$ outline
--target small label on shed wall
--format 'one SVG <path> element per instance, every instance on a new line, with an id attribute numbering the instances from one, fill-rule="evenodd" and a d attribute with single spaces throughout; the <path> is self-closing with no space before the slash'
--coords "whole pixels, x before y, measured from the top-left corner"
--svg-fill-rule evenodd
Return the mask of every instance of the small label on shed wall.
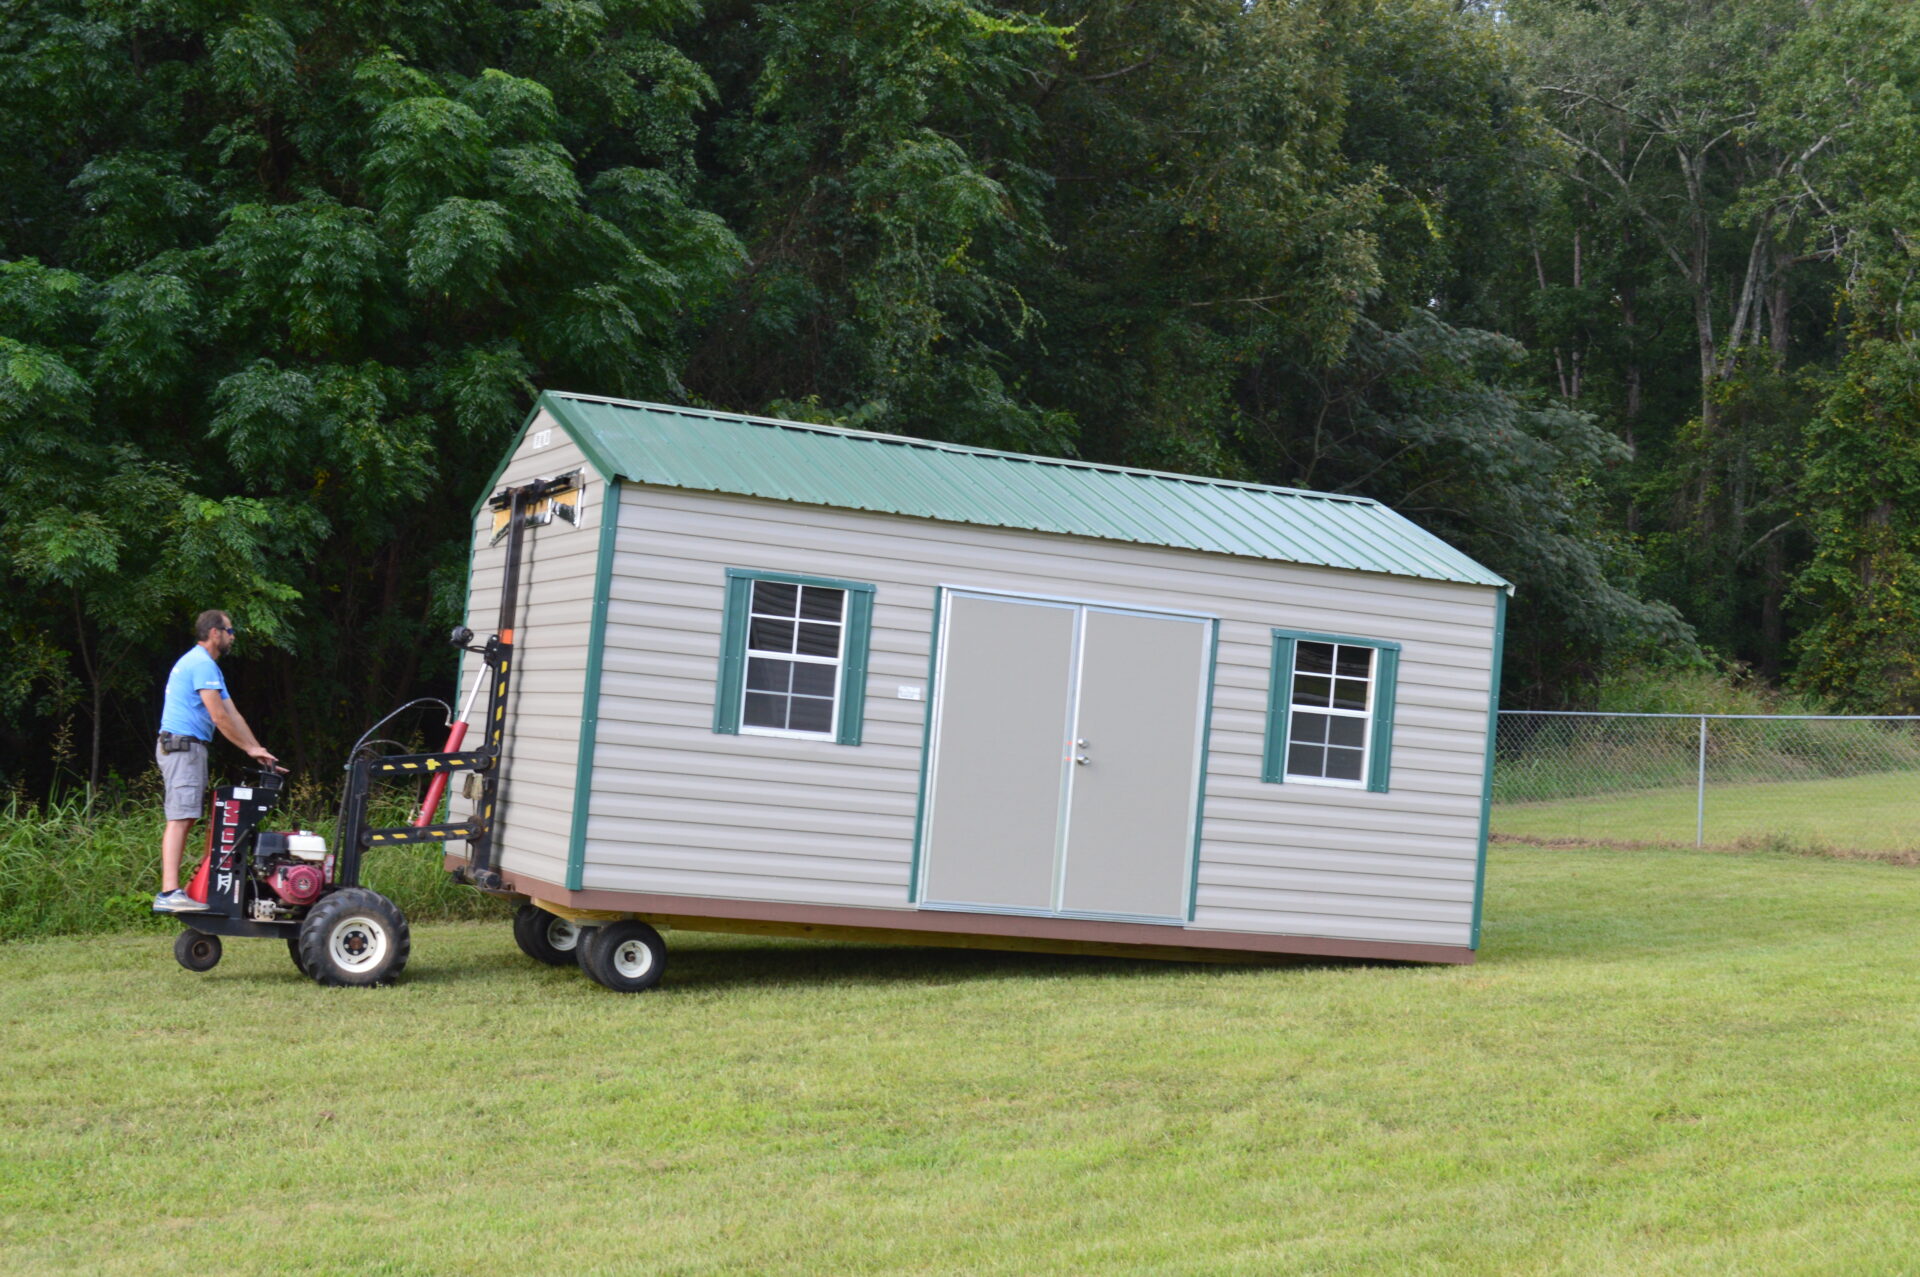
<path id="1" fill-rule="evenodd" d="M 923 699 L 923 688 L 916 686 L 899 686 L 897 693 L 897 699 L 918 701 Z"/>
<path id="2" fill-rule="evenodd" d="M 544 429 L 531 434 L 529 442 L 530 449 L 540 449 L 549 446 L 552 440 L 552 429 Z"/>

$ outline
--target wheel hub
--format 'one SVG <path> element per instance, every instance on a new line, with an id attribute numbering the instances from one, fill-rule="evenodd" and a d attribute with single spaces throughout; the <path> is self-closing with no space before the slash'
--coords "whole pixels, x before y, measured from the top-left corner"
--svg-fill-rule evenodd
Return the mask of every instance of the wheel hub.
<path id="1" fill-rule="evenodd" d="M 378 963 L 384 958 L 389 942 L 385 929 L 375 919 L 359 916 L 343 919 L 335 925 L 330 935 L 328 944 L 332 959 L 340 967 L 349 971 L 363 970 Z"/>
<path id="2" fill-rule="evenodd" d="M 652 950 L 642 941 L 636 939 L 626 941 L 617 947 L 613 956 L 613 965 L 622 977 L 632 979 L 642 977 L 653 965 Z"/>

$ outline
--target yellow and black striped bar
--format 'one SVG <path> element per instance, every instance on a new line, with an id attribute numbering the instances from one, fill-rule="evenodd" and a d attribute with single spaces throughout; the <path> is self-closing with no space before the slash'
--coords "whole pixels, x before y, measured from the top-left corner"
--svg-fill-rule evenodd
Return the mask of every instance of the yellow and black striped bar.
<path id="1" fill-rule="evenodd" d="M 454 823 L 416 827 L 412 826 L 367 831 L 366 839 L 369 846 L 379 846 L 454 840 L 470 840 L 485 832 L 485 822 L 465 821 Z"/>
<path id="2" fill-rule="evenodd" d="M 404 774 L 413 775 L 431 774 L 440 771 L 485 770 L 493 765 L 495 756 L 489 751 L 475 752 L 441 753 L 410 755 L 394 755 L 374 760 L 371 770 L 376 775 Z"/>

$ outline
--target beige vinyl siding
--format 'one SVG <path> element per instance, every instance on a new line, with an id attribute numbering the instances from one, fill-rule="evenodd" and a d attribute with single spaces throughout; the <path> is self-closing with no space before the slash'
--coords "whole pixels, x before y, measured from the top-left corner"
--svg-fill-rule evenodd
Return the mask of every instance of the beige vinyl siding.
<path id="1" fill-rule="evenodd" d="M 939 585 L 1204 614 L 1221 618 L 1195 928 L 1466 946 L 1470 941 L 1495 594 L 1494 589 L 628 484 L 622 494 L 610 597 L 584 883 L 589 888 L 769 901 L 908 908 L 925 700 L 900 700 L 900 687 L 926 687 L 935 590 Z M 711 732 L 725 581 L 728 566 L 866 581 L 876 586 L 863 745 Z M 1402 644 L 1390 793 L 1260 781 L 1273 627 L 1397 641 Z"/>
<path id="2" fill-rule="evenodd" d="M 515 631 L 514 667 L 510 669 L 502 801 L 495 820 L 499 867 L 564 885 L 573 815 L 585 675 L 605 485 L 563 430 L 544 412 L 532 424 L 494 488 L 582 469 L 587 481 L 579 527 L 558 521 L 526 530 Z M 492 511 L 483 508 L 474 522 L 472 570 L 467 622 L 480 645 L 497 630 L 506 543 L 492 544 Z M 484 740 L 488 669 L 476 653 L 463 659 L 459 688 L 462 700 L 481 682 L 467 744 L 477 748 Z M 457 818 L 470 814 L 473 805 L 459 796 L 457 783 L 449 811 Z M 551 430 L 546 447 L 534 446 L 542 430 Z"/>

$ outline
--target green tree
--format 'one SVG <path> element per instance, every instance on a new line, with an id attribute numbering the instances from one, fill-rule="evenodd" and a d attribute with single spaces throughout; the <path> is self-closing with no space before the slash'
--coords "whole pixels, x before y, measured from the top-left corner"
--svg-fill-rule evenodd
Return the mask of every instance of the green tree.
<path id="1" fill-rule="evenodd" d="M 1846 135 L 1821 176 L 1821 215 L 1809 237 L 1814 250 L 1828 253 L 1846 269 L 1839 300 L 1846 320 L 1847 350 L 1808 434 L 1802 510 L 1815 550 L 1795 586 L 1807 623 L 1799 638 L 1799 683 L 1840 705 L 1863 712 L 1920 712 L 1920 332 L 1913 319 L 1920 294 L 1915 278 L 1913 232 L 1920 218 L 1920 15 L 1905 7 L 1845 2 L 1823 7 L 1820 21 L 1799 39 L 1779 68 L 1776 110 L 1783 124 L 1817 136 Z"/>
<path id="2" fill-rule="evenodd" d="M 1046 183 L 1030 162 L 1038 126 L 1027 92 L 1044 62 L 1062 48 L 1066 30 L 960 0 L 801 1 L 710 11 L 700 47 L 724 89 L 722 112 L 714 123 L 710 189 L 717 208 L 739 229 L 752 261 L 690 359 L 686 382 L 709 402 L 992 446 L 1053 453 L 1071 447 L 1070 422 L 1039 408 L 1010 379 L 1009 350 L 1036 322 L 1021 279 L 1051 249 L 1040 214 Z"/>
<path id="3" fill-rule="evenodd" d="M 620 394 L 673 396 L 689 334 L 742 260 L 737 239 L 690 198 L 696 115 L 713 100 L 712 82 L 664 37 L 694 10 L 667 3 L 566 3 L 520 8 L 473 2 L 374 7 L 300 2 L 247 13 L 193 2 L 104 7 L 57 0 L 0 17 L 0 130 L 15 141 L 0 158 L 0 288 L 0 426 L 5 445 L 0 537 L 8 559 L 7 630 L 37 656 L 30 686 L 10 676 L 10 716 L 58 708 L 84 684 L 99 738 L 107 693 L 151 687 L 199 606 L 225 605 L 275 654 L 234 671 L 274 709 L 255 717 L 309 766 L 374 704 L 410 692 L 422 671 L 422 631 L 454 610 L 465 552 L 458 519 L 540 382 Z M 125 725 L 149 737 L 148 711 L 130 702 Z"/>

